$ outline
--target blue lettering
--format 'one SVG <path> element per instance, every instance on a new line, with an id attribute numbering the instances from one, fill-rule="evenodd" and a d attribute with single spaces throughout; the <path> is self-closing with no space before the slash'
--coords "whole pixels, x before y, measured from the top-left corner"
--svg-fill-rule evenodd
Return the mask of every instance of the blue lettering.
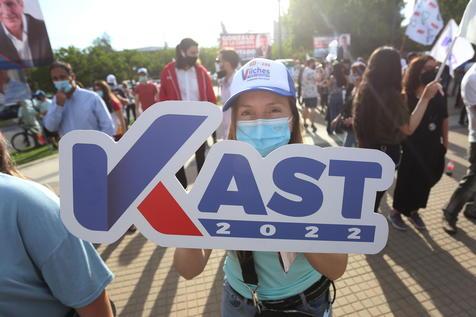
<path id="1" fill-rule="evenodd" d="M 331 160 L 329 168 L 329 176 L 340 176 L 345 178 L 342 211 L 342 215 L 344 218 L 357 219 L 361 219 L 363 197 L 365 181 L 366 178 L 380 179 L 382 175 L 382 167 L 379 163 L 373 162 L 362 162 L 338 160 Z"/>
<path id="2" fill-rule="evenodd" d="M 204 212 L 218 212 L 219 207 L 223 205 L 242 206 L 246 214 L 262 215 L 266 215 L 267 213 L 252 171 L 247 158 L 241 155 L 235 154 L 224 154 L 212 177 L 208 186 L 198 206 L 199 211 Z M 227 190 L 234 179 L 237 190 Z"/>
<path id="3" fill-rule="evenodd" d="M 294 217 L 301 217 L 308 216 L 319 210 L 322 205 L 323 199 L 323 194 L 320 188 L 311 182 L 296 177 L 297 172 L 318 180 L 327 166 L 322 163 L 312 159 L 300 157 L 286 159 L 277 164 L 273 172 L 273 180 L 278 188 L 288 193 L 301 197 L 301 201 L 293 201 L 286 198 L 277 193 L 274 193 L 267 206 L 271 209 L 283 215 Z"/>

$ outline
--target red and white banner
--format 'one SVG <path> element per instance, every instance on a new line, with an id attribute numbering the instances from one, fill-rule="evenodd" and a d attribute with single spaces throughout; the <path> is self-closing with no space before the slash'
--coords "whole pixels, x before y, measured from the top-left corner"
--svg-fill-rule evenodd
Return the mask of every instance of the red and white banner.
<path id="1" fill-rule="evenodd" d="M 269 34 L 259 33 L 244 33 L 240 34 L 222 34 L 220 38 L 220 49 L 234 49 L 240 57 L 242 61 L 247 61 L 252 59 L 256 57 L 271 58 L 271 47 L 269 38 Z"/>

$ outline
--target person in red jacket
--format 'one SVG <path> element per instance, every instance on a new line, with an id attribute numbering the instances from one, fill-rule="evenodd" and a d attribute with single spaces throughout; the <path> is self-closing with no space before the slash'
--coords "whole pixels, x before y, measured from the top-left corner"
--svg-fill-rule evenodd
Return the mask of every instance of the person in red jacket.
<path id="1" fill-rule="evenodd" d="M 197 63 L 199 52 L 197 42 L 190 38 L 184 38 L 176 48 L 176 59 L 165 66 L 161 74 L 161 82 L 159 94 L 159 101 L 173 100 L 206 101 L 216 104 L 216 99 L 211 80 L 206 68 Z M 206 142 L 195 153 L 198 172 L 200 172 L 202 166 L 205 160 L 205 154 Z M 188 185 L 184 167 L 182 167 L 176 175 L 185 189 Z"/>

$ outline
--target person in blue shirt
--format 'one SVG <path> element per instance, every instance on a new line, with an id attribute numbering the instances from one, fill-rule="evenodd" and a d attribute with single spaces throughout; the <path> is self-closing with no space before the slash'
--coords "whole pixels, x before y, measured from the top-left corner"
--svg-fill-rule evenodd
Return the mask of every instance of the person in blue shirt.
<path id="1" fill-rule="evenodd" d="M 243 316 L 260 316 L 257 308 L 252 299 L 254 290 L 263 307 L 274 310 L 267 315 L 285 311 L 296 310 L 303 316 L 330 316 L 331 310 L 329 296 L 329 284 L 344 274 L 347 264 L 347 254 L 327 254 L 276 252 L 227 251 L 227 256 L 224 265 L 225 280 L 222 301 L 221 314 L 226 317 Z M 224 106 L 224 112 L 231 107 L 232 115 L 229 139 L 242 141 L 250 144 L 264 157 L 276 148 L 291 143 L 302 143 L 301 126 L 299 115 L 296 105 L 294 85 L 284 65 L 278 62 L 264 59 L 253 59 L 236 72 L 231 85 L 231 96 Z M 176 248 L 174 255 L 174 267 L 181 276 L 191 280 L 204 270 L 212 250 Z M 246 278 L 242 272 L 254 267 L 257 284 L 245 282 Z"/>
<path id="2" fill-rule="evenodd" d="M 44 119 L 45 128 L 50 131 L 59 133 L 60 137 L 73 130 L 94 130 L 101 131 L 111 136 L 115 133 L 115 127 L 111 116 L 103 100 L 96 93 L 78 87 L 75 81 L 75 75 L 70 64 L 57 61 L 50 66 L 50 75 L 57 92 L 47 113 Z"/>
<path id="3" fill-rule="evenodd" d="M 92 245 L 73 236 L 65 227 L 60 218 L 58 197 L 44 186 L 24 179 L 12 163 L 7 150 L 5 139 L 0 132 L 0 251 L 2 257 L 0 263 L 0 316 L 16 317 L 33 316 L 63 317 L 68 316 L 92 317 L 96 316 L 113 317 L 113 311 L 105 287 L 112 281 L 113 276 Z"/>

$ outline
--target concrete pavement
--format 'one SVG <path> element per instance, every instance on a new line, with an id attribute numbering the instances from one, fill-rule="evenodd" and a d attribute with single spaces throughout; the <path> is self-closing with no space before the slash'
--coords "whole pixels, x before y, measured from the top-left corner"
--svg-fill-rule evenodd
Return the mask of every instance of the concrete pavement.
<path id="1" fill-rule="evenodd" d="M 456 167 L 452 177 L 445 175 L 432 191 L 428 207 L 420 212 L 428 227 L 428 232 L 420 232 L 411 226 L 407 232 L 398 232 L 391 228 L 387 247 L 378 255 L 350 255 L 348 267 L 344 276 L 336 282 L 337 294 L 333 316 L 476 316 L 476 225 L 461 215 L 458 234 L 453 237 L 447 235 L 441 228 L 441 207 L 446 203 L 466 169 L 467 131 L 456 123 L 456 114 L 450 120 L 450 144 L 447 157 L 455 162 Z M 108 289 L 118 308 L 118 315 L 122 317 L 137 316 L 219 316 L 224 250 L 214 250 L 205 271 L 198 277 L 190 281 L 180 278 L 171 266 L 173 250 L 164 248 L 147 241 L 139 232 L 124 237 L 115 244 L 98 246 L 98 251 L 117 277 Z M 26 175 L 58 191 L 58 157 L 51 158 L 20 168 Z M 328 137 L 321 118 L 317 134 L 308 134 L 304 137 L 308 143 L 313 142 L 322 146 L 334 146 L 340 142 L 340 136 Z M 387 214 L 392 204 L 392 189 L 382 201 L 381 212 Z M 193 176 L 196 167 L 192 166 L 186 170 L 189 176 Z"/>

